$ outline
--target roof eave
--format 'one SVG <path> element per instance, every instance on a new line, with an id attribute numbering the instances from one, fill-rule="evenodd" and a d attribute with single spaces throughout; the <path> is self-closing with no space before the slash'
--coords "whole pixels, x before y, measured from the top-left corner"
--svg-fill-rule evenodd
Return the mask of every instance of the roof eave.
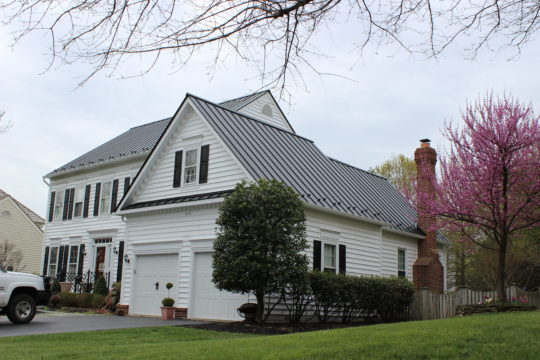
<path id="1" fill-rule="evenodd" d="M 116 215 L 128 215 L 144 213 L 159 211 L 186 208 L 190 207 L 203 205 L 216 204 L 222 202 L 224 198 L 215 198 L 213 199 L 197 200 L 185 202 L 162 205 L 150 206 L 132 209 L 121 209 L 116 211 Z"/>
<path id="2" fill-rule="evenodd" d="M 346 213 L 336 210 L 331 209 L 321 206 L 308 203 L 305 203 L 305 207 L 308 209 L 311 209 L 338 216 L 361 221 L 367 223 L 384 227 L 392 226 L 392 224 L 390 223 L 377 220 L 357 215 L 350 214 Z"/>

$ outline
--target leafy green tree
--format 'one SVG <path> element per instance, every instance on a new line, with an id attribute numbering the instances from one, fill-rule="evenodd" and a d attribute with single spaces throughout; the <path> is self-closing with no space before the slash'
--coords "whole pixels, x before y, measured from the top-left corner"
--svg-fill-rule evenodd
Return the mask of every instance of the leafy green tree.
<path id="1" fill-rule="evenodd" d="M 281 290 L 301 274 L 308 271 L 308 259 L 304 252 L 307 248 L 304 206 L 298 194 L 291 188 L 275 180 L 260 179 L 254 183 L 240 182 L 236 187 L 233 193 L 225 199 L 219 210 L 219 216 L 216 222 L 218 226 L 218 235 L 214 245 L 213 268 L 213 281 L 218 289 L 243 294 L 254 293 L 258 304 L 256 318 L 259 323 L 263 323 L 264 305 L 264 296 Z"/>
<path id="2" fill-rule="evenodd" d="M 381 164 L 369 169 L 369 171 L 376 174 L 387 178 L 402 194 L 412 205 L 415 205 L 416 199 L 416 165 L 414 159 L 405 156 L 401 154 L 393 155 L 393 156 Z"/>

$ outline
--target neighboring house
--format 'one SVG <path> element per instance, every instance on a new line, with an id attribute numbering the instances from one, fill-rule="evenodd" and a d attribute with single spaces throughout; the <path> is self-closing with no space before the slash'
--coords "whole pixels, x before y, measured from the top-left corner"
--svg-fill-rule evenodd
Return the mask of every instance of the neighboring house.
<path id="1" fill-rule="evenodd" d="M 84 277 L 90 283 L 100 273 L 115 281 L 122 280 L 122 305 L 131 314 L 158 315 L 161 299 L 168 294 L 164 284 L 171 281 L 175 286 L 170 290 L 179 312 L 190 318 L 215 319 L 238 319 L 236 308 L 248 300 L 249 296 L 217 291 L 211 281 L 212 245 L 216 235 L 216 221 L 219 205 L 239 181 L 262 178 L 277 179 L 294 188 L 306 203 L 307 231 L 310 258 L 314 269 L 359 275 L 403 276 L 413 280 L 413 264 L 417 285 L 443 290 L 442 274 L 430 275 L 432 263 L 440 265 L 436 248 L 440 248 L 441 259 L 445 260 L 445 240 L 432 231 L 426 235 L 416 224 L 416 213 L 386 179 L 327 157 L 311 141 L 296 134 L 271 94 L 265 91 L 217 104 L 188 94 L 172 118 L 134 128 L 50 173 L 49 218 L 45 228 L 45 251 L 43 272 L 58 275 L 64 280 Z"/>
<path id="2" fill-rule="evenodd" d="M 43 232 L 42 227 L 46 221 L 27 207 L 5 192 L 0 189 L 0 245 L 7 241 L 14 245 L 16 250 L 20 250 L 22 254 L 22 261 L 15 270 L 22 271 L 29 273 L 40 273 L 40 265 L 43 242 Z"/>

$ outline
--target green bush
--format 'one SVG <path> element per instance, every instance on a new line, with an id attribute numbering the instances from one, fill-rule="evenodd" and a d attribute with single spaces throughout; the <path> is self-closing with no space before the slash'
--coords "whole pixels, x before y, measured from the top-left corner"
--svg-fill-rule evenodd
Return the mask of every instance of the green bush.
<path id="1" fill-rule="evenodd" d="M 55 277 L 51 277 L 50 282 L 50 290 L 52 294 L 56 294 L 60 293 L 61 289 L 60 284 L 57 278 Z"/>
<path id="2" fill-rule="evenodd" d="M 57 295 L 52 295 L 49 300 L 49 306 L 55 308 L 59 306 L 60 302 L 61 301 L 59 296 Z"/>
<path id="3" fill-rule="evenodd" d="M 93 294 L 92 303 L 92 308 L 97 309 L 98 309 L 104 305 L 105 304 L 106 296 L 101 295 L 97 294 Z"/>
<path id="4" fill-rule="evenodd" d="M 58 295 L 60 299 L 59 306 L 64 307 L 79 307 L 78 294 L 73 293 L 69 292 L 59 292 Z"/>
<path id="5" fill-rule="evenodd" d="M 310 285 L 314 299 L 315 314 L 321 322 L 325 322 L 332 316 L 340 318 L 343 323 L 348 323 L 356 319 L 390 321 L 401 320 L 405 318 L 406 310 L 413 299 L 414 293 L 414 288 L 411 282 L 404 278 L 363 277 L 348 276 L 330 273 L 312 272 L 310 276 Z"/>
<path id="6" fill-rule="evenodd" d="M 90 293 L 79 293 L 81 294 L 77 294 L 78 306 L 78 307 L 83 308 L 93 308 L 93 303 L 94 297 L 97 295 Z"/>
<path id="7" fill-rule="evenodd" d="M 89 293 L 79 293 L 61 292 L 57 295 L 54 295 L 50 300 L 50 305 L 54 307 L 56 306 L 63 307 L 69 307 L 85 309 L 98 309 L 104 304 L 106 297 L 101 295 Z"/>
<path id="8" fill-rule="evenodd" d="M 162 300 L 162 305 L 165 307 L 172 307 L 174 305 L 175 301 L 175 300 L 169 297 L 167 297 Z"/>
<path id="9" fill-rule="evenodd" d="M 93 293 L 98 295 L 107 296 L 109 291 L 105 280 L 103 276 L 99 276 L 95 283 Z"/>

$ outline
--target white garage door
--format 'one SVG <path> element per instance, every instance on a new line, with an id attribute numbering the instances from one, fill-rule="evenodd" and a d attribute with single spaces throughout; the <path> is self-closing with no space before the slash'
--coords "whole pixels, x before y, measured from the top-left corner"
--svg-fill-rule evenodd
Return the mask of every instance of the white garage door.
<path id="1" fill-rule="evenodd" d="M 204 319 L 233 320 L 241 320 L 242 318 L 238 316 L 237 308 L 244 303 L 248 302 L 248 295 L 235 294 L 223 291 L 219 291 L 212 282 L 212 253 L 195 253 L 193 293 L 193 298 L 191 308 L 189 310 L 191 318 Z"/>
<path id="2" fill-rule="evenodd" d="M 170 293 L 172 298 L 176 300 L 178 291 L 178 254 L 163 254 L 161 255 L 138 255 L 136 261 L 136 267 L 134 277 L 134 286 L 133 309 L 129 311 L 134 314 L 159 316 L 161 313 L 160 307 L 162 306 L 161 302 L 163 298 L 167 297 L 168 293 L 165 285 L 169 282 L 175 284 Z"/>

